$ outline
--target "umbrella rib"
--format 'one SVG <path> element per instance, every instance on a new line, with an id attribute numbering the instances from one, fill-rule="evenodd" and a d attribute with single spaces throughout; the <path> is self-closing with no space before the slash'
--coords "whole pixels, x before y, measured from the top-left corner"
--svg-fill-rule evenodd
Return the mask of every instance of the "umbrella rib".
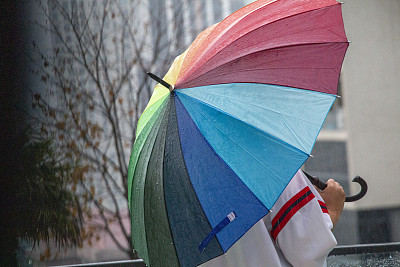
<path id="1" fill-rule="evenodd" d="M 262 166 L 269 171 L 282 182 L 285 183 L 285 181 L 280 178 L 270 167 L 266 166 L 261 162 L 245 149 L 227 135 L 217 127 L 213 124 L 213 127 L 223 135 L 228 138 L 231 142 L 235 144 L 243 151 L 250 156 Z M 265 134 L 269 135 L 278 142 L 280 141 L 280 140 L 265 132 L 241 120 L 210 105 L 209 106 L 211 107 L 218 111 L 231 117 L 254 128 L 265 133 Z M 302 151 L 298 149 L 288 144 L 289 146 L 298 150 L 300 151 Z M 201 116 L 204 118 L 206 117 L 202 114 L 198 114 Z M 201 101 L 199 102 L 201 102 L 207 105 L 208 105 L 208 104 Z M 302 152 L 306 154 L 303 150 Z M 230 165 L 227 165 L 231 168 L 233 168 L 229 166 Z M 282 143 L 284 143 L 283 140 Z"/>
<path id="2" fill-rule="evenodd" d="M 153 124 L 146 124 L 149 123 L 154 117 L 154 120 L 158 119 L 154 116 L 159 116 L 162 111 L 161 109 L 158 114 L 156 110 L 152 115 L 151 115 L 147 123 L 145 124 L 141 133 L 147 129 L 149 130 L 148 134 L 143 136 L 142 138 L 142 135 L 137 136 L 135 142 L 134 147 L 132 151 L 132 155 L 134 156 L 133 152 L 135 151 L 134 148 L 138 146 L 137 145 L 136 141 L 138 141 L 144 138 L 142 142 L 142 147 L 137 149 L 137 155 L 138 153 L 137 159 L 134 163 L 134 165 L 128 167 L 128 169 L 131 169 L 131 172 L 128 172 L 128 182 L 131 185 L 127 185 L 131 188 L 133 187 L 134 178 L 134 174 L 137 166 L 138 160 L 142 152 L 145 143 L 149 137 L 149 132 L 150 134 L 151 129 L 156 123 L 157 122 L 153 122 Z M 131 197 L 129 197 L 129 205 L 131 205 L 130 201 Z M 130 164 L 133 164 L 133 162 L 130 162 Z M 164 108 L 160 106 L 159 108 Z M 150 129 L 147 128 L 150 127 Z M 129 177 L 131 177 L 133 178 L 129 178 Z"/>
<path id="3" fill-rule="evenodd" d="M 298 68 L 278 67 L 270 67 L 266 68 L 261 68 L 243 69 L 239 71 L 242 72 L 248 72 L 258 70 L 278 70 L 282 69 L 287 70 L 310 70 L 314 69 L 323 70 L 333 70 L 337 69 L 337 67 L 333 67 L 329 68 L 325 67 L 310 67 Z M 191 80 L 192 81 L 196 79 L 198 79 L 207 74 L 208 74 L 216 69 L 221 67 L 234 61 L 241 58 L 238 58 L 233 60 L 208 71 L 205 73 Z M 224 74 L 215 75 L 214 73 L 213 77 L 219 77 L 224 76 L 228 73 L 224 73 Z M 249 54 L 245 56 L 252 55 L 250 54 Z M 184 89 L 186 88 L 181 88 Z"/>
<path id="4" fill-rule="evenodd" d="M 271 51 L 299 46 L 311 46 L 315 45 L 334 44 L 348 44 L 348 41 L 343 41 L 339 42 L 319 42 L 311 43 L 299 44 L 285 45 L 277 47 L 264 49 L 247 54 L 232 59 L 205 72 L 200 75 L 196 76 L 195 76 L 189 80 L 185 81 L 185 85 L 186 84 L 202 77 L 216 70 L 216 69 L 221 68 L 233 62 L 241 59 L 250 55 L 267 51 Z M 284 67 L 286 68 L 265 68 L 268 69 L 301 69 L 299 68 L 290 68 Z M 300 68 L 303 69 L 336 69 L 334 68 Z M 251 70 L 265 70 L 266 69 L 258 68 L 255 68 Z M 221 75 L 214 75 L 214 77 L 219 77 L 225 75 L 223 74 Z M 249 68 L 248 71 L 251 71 Z M 179 88 L 182 89 L 184 88 Z"/>
<path id="5" fill-rule="evenodd" d="M 168 222 L 170 222 L 170 215 L 168 211 L 167 200 L 166 202 L 165 185 L 165 175 L 163 170 L 162 175 L 162 184 L 164 194 L 163 195 L 166 214 Z M 167 122 L 166 130 L 168 134 L 168 129 L 170 124 L 171 114 L 171 108 L 175 108 L 175 107 L 174 103 L 169 102 L 168 111 L 166 111 L 167 118 Z M 164 163 L 167 144 L 167 137 L 165 134 L 164 143 L 164 149 L 162 158 Z M 169 230 L 172 238 L 173 243 L 174 241 L 174 231 L 173 231 L 170 223 L 168 223 Z M 178 254 L 176 247 L 174 247 L 175 254 L 179 265 L 181 264 L 181 260 Z M 169 101 L 174 101 L 173 98 Z"/>
<path id="6" fill-rule="evenodd" d="M 149 139 L 151 134 L 153 134 L 152 131 L 156 131 L 154 136 L 151 136 L 151 138 L 156 138 L 158 132 L 161 125 L 161 120 L 157 117 L 156 121 L 152 127 L 149 134 L 146 138 L 144 146 L 149 142 L 152 141 Z M 133 211 L 137 211 L 137 209 L 139 209 L 134 207 L 142 205 L 143 209 L 143 227 L 145 228 L 145 220 L 144 216 L 145 210 L 145 202 L 144 204 L 145 196 L 145 192 L 146 180 L 148 179 L 144 179 L 143 184 L 141 187 L 143 196 L 142 203 L 132 206 Z M 145 229 L 144 229 L 143 228 L 144 238 L 146 253 L 148 255 L 149 248 L 147 242 L 147 235 Z M 149 163 L 147 160 L 144 163 L 143 169 L 147 173 L 143 174 L 146 176 L 148 171 Z M 137 170 L 136 168 L 135 166 L 135 168 L 132 181 L 132 188 L 134 183 L 137 178 L 135 176 Z M 152 142 L 151 147 L 151 151 L 149 155 L 153 153 L 154 146 L 154 142 Z M 142 156 L 143 148 L 143 146 L 139 153 L 139 154 L 138 158 Z M 141 219 L 138 219 L 132 216 L 131 220 L 135 221 L 133 220 L 141 221 Z M 160 113 L 164 111 L 162 109 L 158 115 L 159 116 L 161 116 L 165 115 Z M 137 160 L 136 165 L 137 166 L 138 163 L 140 159 Z M 139 214 L 135 216 L 139 217 Z M 162 108 L 165 109 L 165 106 Z M 142 235 L 142 233 L 139 234 Z"/>
<path id="7" fill-rule="evenodd" d="M 330 68 L 326 67 L 312 67 L 306 68 L 308 67 L 301 68 L 297 68 L 279 67 L 269 67 L 267 68 L 260 68 L 246 69 L 242 69 L 245 71 L 262 70 L 274 69 L 278 70 L 281 69 L 289 70 L 287 69 L 294 70 L 308 70 L 313 69 L 324 70 L 337 69 L 333 67 Z M 222 75 L 215 75 L 216 77 L 220 76 L 224 76 Z"/>
<path id="8" fill-rule="evenodd" d="M 239 23 L 243 19 L 247 17 L 252 13 L 260 9 L 277 1 L 278 0 L 273 0 L 270 2 L 265 4 L 258 7 L 250 12 L 251 13 L 244 14 L 240 17 L 239 17 L 232 22 L 227 25 L 225 25 L 225 28 L 219 33 L 219 37 L 224 35 L 225 34 L 233 27 Z M 212 47 L 219 38 L 215 38 L 209 43 L 208 43 L 206 48 L 199 54 L 197 49 L 195 56 L 193 57 L 198 59 L 191 65 L 195 66 L 199 61 L 201 57 L 209 52 L 208 50 Z M 223 22 L 228 19 L 235 14 L 240 11 L 240 9 L 226 18 L 219 23 L 221 25 L 223 25 Z M 192 71 L 194 69 L 190 69 L 186 74 Z M 209 33 L 211 34 L 215 29 L 215 28 Z M 218 24 L 217 26 L 216 28 L 218 28 Z M 221 50 L 217 52 L 217 53 L 221 51 Z"/>
<path id="9" fill-rule="evenodd" d="M 236 98 L 234 98 L 226 95 L 223 97 L 227 97 L 229 98 L 246 104 L 249 105 L 249 104 L 259 108 L 273 112 L 277 114 L 284 115 L 288 117 L 294 118 L 302 121 L 310 123 L 316 125 L 318 125 L 318 123 L 307 120 L 302 118 L 296 117 L 292 115 L 285 113 L 280 112 L 275 110 L 258 105 L 257 105 L 243 101 L 243 100 Z M 295 89 L 300 90 L 302 89 L 298 89 L 293 87 Z M 215 95 L 217 94 L 213 94 L 211 95 Z"/>
<path id="10" fill-rule="evenodd" d="M 309 155 L 309 154 L 288 143 L 261 129 L 242 120 L 241 119 L 234 116 L 210 104 L 193 97 L 182 93 L 183 92 L 178 92 L 181 90 L 176 90 L 176 93 L 180 93 L 187 97 L 188 97 L 203 104 L 208 106 L 216 110 L 221 113 L 225 114 L 230 117 L 234 118 L 234 119 L 239 121 L 253 128 L 270 136 L 277 141 L 281 142 L 285 144 L 286 144 L 292 148 L 297 150 L 307 155 Z M 277 114 L 282 114 L 278 112 Z"/>
<path id="11" fill-rule="evenodd" d="M 261 109 L 270 111 L 277 114 L 283 115 L 301 120 L 302 121 L 307 122 L 311 124 L 317 125 L 319 124 L 302 118 L 296 117 L 295 116 L 280 112 L 252 103 L 246 102 L 238 98 L 235 98 L 230 96 L 226 94 L 222 97 L 226 98 L 250 105 L 257 107 Z M 209 105 L 210 106 L 215 108 L 218 109 L 218 108 L 210 104 L 206 103 L 196 98 L 192 97 L 194 99 L 197 99 L 197 100 Z M 208 91 L 208 95 L 216 96 L 220 96 L 220 95 L 213 93 L 209 93 Z M 294 88 L 293 86 L 293 89 L 301 90 L 303 89 Z M 258 129 L 264 132 L 266 132 L 260 129 Z M 189 97 L 191 97 L 191 96 L 186 95 Z M 319 92 L 323 94 L 325 93 Z M 227 114 L 229 113 L 223 112 Z M 233 117 L 230 113 L 229 115 L 230 115 Z M 237 119 L 241 120 L 238 118 L 237 118 Z"/>
<path id="12" fill-rule="evenodd" d="M 303 139 L 298 136 L 294 131 L 292 127 L 287 123 L 284 117 L 284 115 L 283 117 L 281 113 L 280 116 L 282 120 L 285 124 L 288 129 L 296 139 L 301 146 L 302 146 L 303 150 L 307 150 L 306 149 L 304 145 L 304 143 L 305 143 Z M 310 155 L 309 153 L 306 154 Z"/>
<path id="13" fill-rule="evenodd" d="M 317 8 L 314 8 L 300 13 L 296 13 L 285 17 L 282 17 L 276 20 L 270 22 L 261 26 L 262 27 L 271 25 L 272 24 L 279 22 L 282 20 L 290 18 L 299 15 L 304 14 L 318 10 L 329 8 L 330 8 L 336 5 L 335 3 L 335 5 L 331 5 Z M 208 59 L 207 62 L 213 58 L 220 52 L 225 48 L 234 43 L 238 40 L 249 34 L 250 34 L 260 28 L 260 27 L 258 27 L 254 29 L 241 36 L 232 42 L 230 43 L 222 49 L 215 53 L 215 55 Z M 243 16 L 235 21 L 235 23 L 230 25 L 232 27 L 241 20 L 251 14 L 245 14 L 247 15 Z M 208 50 L 209 49 L 205 49 L 200 55 L 195 56 L 200 57 L 204 55 Z M 218 38 L 217 37 L 216 39 L 207 46 L 212 47 L 212 45 Z M 276 0 L 266 4 L 268 5 L 273 3 L 277 1 Z M 257 8 L 258 9 L 262 8 L 267 5 L 265 5 Z M 195 66 L 196 64 L 199 60 L 197 60 L 193 65 Z M 223 32 L 225 33 L 228 31 L 226 30 Z M 341 36 L 335 33 L 337 35 L 341 37 L 343 36 Z M 327 27 L 322 27 L 325 28 Z M 189 70 L 188 73 L 190 72 Z"/>
<path id="14" fill-rule="evenodd" d="M 171 103 L 169 100 L 166 105 L 163 108 L 162 115 L 160 112 L 159 116 L 161 116 L 158 123 L 159 123 L 158 128 L 155 133 L 154 142 L 152 142 L 152 146 L 149 159 L 151 158 L 154 152 L 156 141 L 160 134 L 160 130 L 162 129 L 163 123 L 166 118 L 169 120 L 169 116 Z M 144 183 L 143 200 L 147 199 L 146 198 L 146 185 L 148 182 L 147 176 L 149 172 L 149 168 L 150 166 L 149 162 L 147 162 L 146 171 L 146 180 L 145 178 Z M 166 206 L 164 187 L 164 177 L 162 173 L 163 192 L 164 198 L 163 202 L 165 209 L 165 213 L 168 221 L 169 221 L 168 217 L 169 218 Z M 173 243 L 173 237 L 172 230 L 169 224 L 168 223 L 169 234 Z M 180 260 L 176 249 L 174 246 L 174 249 L 175 255 L 179 265 L 180 264 Z M 149 243 L 146 241 L 147 249 L 150 252 Z M 146 240 L 148 239 L 148 233 L 149 232 L 145 231 L 146 236 Z M 166 141 L 166 136 L 164 136 L 164 140 L 161 141 L 164 142 L 164 146 Z M 143 209 L 146 214 L 145 206 L 146 207 L 145 203 L 143 203 L 144 207 Z M 165 149 L 165 145 L 164 147 L 163 156 L 162 158 L 164 159 Z M 168 126 L 168 120 L 166 123 L 167 123 L 166 129 Z"/>
<path id="15" fill-rule="evenodd" d="M 157 109 L 162 108 L 163 102 L 165 101 L 166 97 L 167 96 L 163 96 L 155 102 L 150 106 L 145 109 L 139 119 L 137 126 L 139 126 L 140 124 L 141 128 L 137 127 L 136 139 L 139 138 L 140 135 L 147 124 L 155 114 Z M 145 119 L 147 115 L 145 114 L 150 113 L 150 116 L 149 116 L 147 121 L 143 122 Z M 155 110 L 150 109 L 153 107 L 157 107 L 156 108 Z M 158 108 L 156 105 L 158 105 L 159 104 Z M 142 123 L 143 123 L 143 126 L 141 126 Z M 154 114 L 151 114 L 152 113 Z"/>
<path id="16" fill-rule="evenodd" d="M 227 163 L 215 150 L 215 149 L 207 139 L 204 139 L 205 141 L 211 149 L 216 156 L 217 154 L 217 157 L 221 158 L 221 159 L 226 166 L 230 169 L 233 170 Z M 252 191 L 253 196 L 269 211 L 270 211 L 270 207 L 269 209 Z M 247 186 L 245 182 L 238 176 L 239 180 L 246 186 Z M 199 128 L 195 122 L 196 127 L 199 132 L 201 132 Z M 219 129 L 214 126 L 217 130 L 221 132 Z M 191 184 L 193 188 L 194 188 L 192 183 L 190 182 Z M 283 182 L 285 182 L 280 179 L 279 180 Z M 203 118 L 205 117 L 202 114 Z M 256 129 L 258 128 L 252 127 Z M 250 153 L 247 154 L 251 155 Z M 212 229 L 211 225 L 210 226 Z M 250 124 L 249 126 L 251 126 Z M 276 139 L 275 137 L 274 139 Z M 275 173 L 274 175 L 276 175 Z M 196 196 L 197 198 L 197 195 Z"/>
<path id="17" fill-rule="evenodd" d="M 303 144 L 305 143 L 303 139 L 298 136 L 293 129 L 287 122 L 284 118 L 284 116 L 285 116 L 303 121 L 314 125 L 318 127 L 319 123 L 314 122 L 301 118 L 285 113 L 280 112 L 258 105 L 254 104 L 254 102 L 248 102 L 241 100 L 243 99 L 233 97 L 233 95 L 224 94 L 223 96 L 224 98 L 228 98 L 235 101 L 243 103 L 247 105 L 251 105 L 255 107 L 269 111 L 274 113 L 279 114 L 282 120 L 289 130 L 302 146 L 303 150 L 298 149 L 308 155 L 310 155 L 311 154 L 303 151 L 307 151 L 306 150 Z M 191 96 L 185 95 L 191 98 L 201 102 L 232 117 L 236 119 L 244 122 L 244 121 L 224 111 L 222 111 L 216 107 L 210 104 L 200 100 Z M 277 139 L 281 140 L 281 139 L 274 136 L 267 132 L 252 125 L 248 123 L 247 124 L 263 132 L 272 136 Z M 208 92 L 208 95 L 216 96 L 217 97 L 221 96 L 221 95 L 213 93 Z M 331 94 L 319 92 L 315 94 L 320 94 L 331 95 L 333 94 Z M 300 90 L 302 89 L 292 88 L 295 90 Z M 314 93 L 314 91 L 310 91 L 310 93 Z"/>
<path id="18" fill-rule="evenodd" d="M 340 42 L 334 41 L 327 41 L 325 42 L 318 42 L 298 43 L 291 45 L 283 45 L 269 48 L 261 50 L 259 51 L 274 49 L 291 46 L 305 45 L 310 44 L 310 45 L 315 44 L 334 43 L 345 43 L 344 41 Z M 324 27 L 321 27 L 321 29 L 324 29 L 332 33 L 341 38 L 343 38 L 344 37 L 335 32 L 329 29 L 329 26 L 335 25 L 333 23 L 332 25 L 328 25 Z M 291 32 L 290 35 L 307 32 L 310 29 L 306 29 L 302 30 Z M 269 39 L 269 41 L 282 38 L 289 35 L 289 34 L 285 34 L 287 35 L 282 35 L 272 38 Z M 240 37 L 242 38 L 247 35 L 247 34 Z M 250 33 L 256 30 L 258 29 L 256 29 L 252 31 L 248 33 Z M 210 60 L 215 57 L 215 55 L 210 59 Z M 235 42 L 240 39 L 240 38 L 235 41 Z M 271 24 L 267 24 L 265 25 L 269 25 Z M 257 43 L 258 44 L 262 42 Z"/>

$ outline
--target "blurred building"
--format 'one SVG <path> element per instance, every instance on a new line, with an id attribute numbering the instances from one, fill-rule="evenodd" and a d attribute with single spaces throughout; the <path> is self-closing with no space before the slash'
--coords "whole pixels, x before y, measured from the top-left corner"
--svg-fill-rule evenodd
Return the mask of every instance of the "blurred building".
<path id="1" fill-rule="evenodd" d="M 368 182 L 369 190 L 366 196 L 360 201 L 345 205 L 345 211 L 335 232 L 340 244 L 374 243 L 400 241 L 399 225 L 400 221 L 400 181 L 397 176 L 400 171 L 400 64 L 400 2 L 396 0 L 379 1 L 375 0 L 347 0 L 342 7 L 345 26 L 348 38 L 351 42 L 343 64 L 341 80 L 342 101 L 329 115 L 313 151 L 314 158 L 310 158 L 304 166 L 307 170 L 326 179 L 332 177 L 340 181 L 348 194 L 358 193 L 359 188 L 358 184 L 351 185 L 351 178 L 358 174 Z"/>

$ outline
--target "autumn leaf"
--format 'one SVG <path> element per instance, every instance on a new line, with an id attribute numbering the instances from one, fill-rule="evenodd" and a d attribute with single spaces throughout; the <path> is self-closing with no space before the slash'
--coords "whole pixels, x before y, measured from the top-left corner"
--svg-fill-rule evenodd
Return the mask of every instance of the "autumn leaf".
<path id="1" fill-rule="evenodd" d="M 35 93 L 34 95 L 34 99 L 37 101 L 39 101 L 41 97 L 42 96 L 38 93 Z"/>
<path id="2" fill-rule="evenodd" d="M 50 247 L 46 247 L 48 248 L 44 251 L 44 256 L 45 254 L 46 259 L 49 259 L 51 255 L 51 252 Z"/>
<path id="3" fill-rule="evenodd" d="M 66 125 L 66 122 L 57 122 L 56 124 L 56 128 L 59 130 L 64 130 Z"/>
<path id="4" fill-rule="evenodd" d="M 95 188 L 92 184 L 90 187 L 90 191 L 93 196 L 95 195 Z"/>
<path id="5" fill-rule="evenodd" d="M 49 115 L 51 118 L 55 118 L 56 113 L 54 113 L 56 112 L 52 109 L 49 110 Z"/>
<path id="6" fill-rule="evenodd" d="M 71 88 L 69 87 L 63 87 L 62 89 L 64 93 L 70 93 L 71 92 Z"/>

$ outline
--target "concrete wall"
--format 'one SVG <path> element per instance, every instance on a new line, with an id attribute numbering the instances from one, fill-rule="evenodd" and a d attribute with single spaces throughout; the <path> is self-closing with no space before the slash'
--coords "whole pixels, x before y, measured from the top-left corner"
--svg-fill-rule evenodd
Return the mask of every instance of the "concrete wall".
<path id="1" fill-rule="evenodd" d="M 362 200 L 353 205 L 359 209 L 370 209 L 396 207 L 400 207 L 400 181 L 399 177 L 400 169 L 400 1 L 396 0 L 346 0 L 343 6 L 343 14 L 347 36 L 351 43 L 343 65 L 342 78 L 345 119 L 345 125 L 348 135 L 347 149 L 348 155 L 349 176 L 359 175 L 365 178 L 370 186 L 367 196 Z M 358 192 L 358 186 L 356 185 L 351 188 L 353 192 Z"/>

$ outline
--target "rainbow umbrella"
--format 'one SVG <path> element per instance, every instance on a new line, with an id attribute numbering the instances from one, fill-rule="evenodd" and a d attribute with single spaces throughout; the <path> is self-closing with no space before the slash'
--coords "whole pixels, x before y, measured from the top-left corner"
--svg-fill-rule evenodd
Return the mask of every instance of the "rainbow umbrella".
<path id="1" fill-rule="evenodd" d="M 155 88 L 152 96 L 137 125 L 137 135 L 130 160 L 128 178 L 133 247 L 148 266 L 195 266 L 224 253 L 260 219 L 266 215 L 288 183 L 309 156 L 327 114 L 336 97 L 339 76 L 342 63 L 348 44 L 343 25 L 340 4 L 334 0 L 260 0 L 240 9 L 221 22 L 203 31 L 183 54 L 177 57 L 166 75 Z"/>

